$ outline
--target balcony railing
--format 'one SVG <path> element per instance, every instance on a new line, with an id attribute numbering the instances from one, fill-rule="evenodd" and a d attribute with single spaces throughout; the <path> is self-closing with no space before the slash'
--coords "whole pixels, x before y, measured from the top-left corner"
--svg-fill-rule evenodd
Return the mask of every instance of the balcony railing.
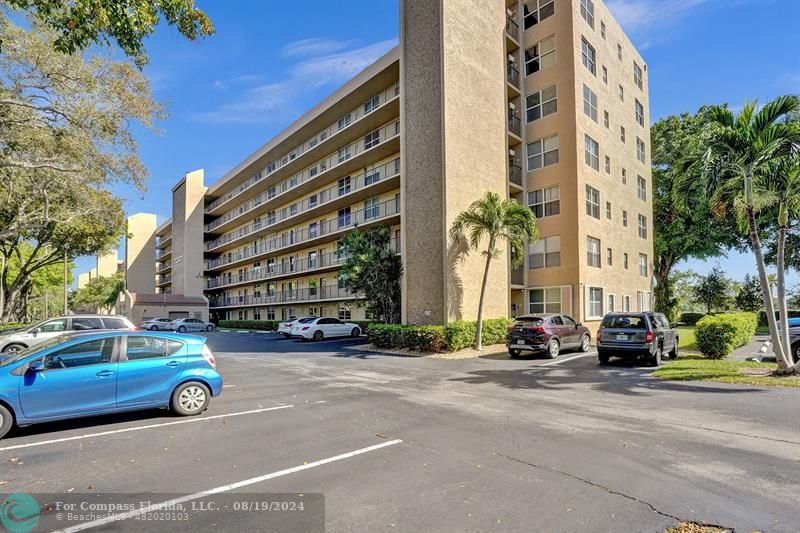
<path id="1" fill-rule="evenodd" d="M 171 269 L 172 265 L 170 260 L 162 263 L 161 262 L 157 269 L 156 272 L 162 272 Z"/>
<path id="2" fill-rule="evenodd" d="M 520 267 L 518 268 L 513 268 L 511 271 L 511 284 L 516 285 L 524 285 L 524 267 Z"/>
<path id="3" fill-rule="evenodd" d="M 506 33 L 515 40 L 519 42 L 519 25 L 512 17 L 508 16 L 506 18 Z"/>
<path id="4" fill-rule="evenodd" d="M 348 256 L 336 251 L 323 254 L 319 254 L 300 259 L 293 262 L 289 261 L 279 263 L 269 263 L 264 267 L 257 267 L 234 274 L 209 278 L 206 284 L 208 289 L 221 288 L 246 283 L 260 282 L 288 275 L 295 275 L 331 267 L 338 267 L 346 261 Z M 396 239 L 391 239 L 389 248 L 399 253 L 400 249 L 400 241 Z"/>
<path id="5" fill-rule="evenodd" d="M 521 121 L 519 113 L 517 111 L 509 110 L 508 115 L 508 127 L 510 131 L 518 136 L 521 136 Z"/>
<path id="6" fill-rule="evenodd" d="M 519 89 L 520 85 L 520 74 L 518 69 L 511 64 L 507 64 L 507 81 L 513 86 Z"/>
<path id="7" fill-rule="evenodd" d="M 523 185 L 522 176 L 522 170 L 521 166 L 510 160 L 509 165 L 509 181 L 517 185 L 521 186 Z"/>
<path id="8" fill-rule="evenodd" d="M 325 300 L 338 300 L 364 298 L 363 294 L 352 293 L 348 289 L 324 285 L 325 286 L 271 292 L 264 291 L 260 294 L 236 296 L 222 296 L 210 298 L 209 307 L 231 307 L 261 305 L 271 305 L 289 303 L 301 303 Z"/>
<path id="9" fill-rule="evenodd" d="M 373 105 L 368 104 L 373 101 L 374 97 L 345 115 L 329 126 L 317 133 L 300 145 L 278 159 L 271 162 L 263 169 L 235 188 L 216 199 L 206 206 L 206 212 L 212 211 L 219 206 L 237 196 L 258 182 L 272 174 L 287 164 L 314 147 L 344 130 L 362 117 L 371 113 L 388 102 L 399 96 L 399 83 L 396 83 L 377 94 L 378 102 Z"/>
<path id="10" fill-rule="evenodd" d="M 161 275 L 157 277 L 156 284 L 159 285 L 163 285 L 169 283 L 171 283 L 171 275 Z"/>
<path id="11" fill-rule="evenodd" d="M 347 209 L 341 209 L 336 219 L 313 223 L 301 230 L 292 230 L 266 240 L 256 241 L 243 250 L 225 253 L 217 259 L 206 262 L 208 271 L 247 259 L 252 258 L 314 240 L 323 236 L 353 228 L 357 224 L 369 223 L 400 213 L 400 199 L 396 198 L 367 208 L 351 211 Z"/>
<path id="12" fill-rule="evenodd" d="M 253 222 L 234 231 L 229 232 L 211 241 L 207 242 L 205 247 L 207 251 L 211 251 L 215 248 L 258 231 L 269 227 L 329 203 L 333 200 L 346 196 L 380 181 L 399 175 L 400 167 L 400 159 L 398 158 L 388 163 L 374 168 L 355 176 L 350 176 L 338 180 L 337 184 L 300 202 L 288 206 L 278 211 L 268 213 L 265 221 L 260 217 Z M 256 202 L 252 209 L 261 204 Z"/>
<path id="13" fill-rule="evenodd" d="M 158 260 L 163 257 L 165 257 L 171 254 L 172 253 L 172 249 L 171 247 L 164 250 L 160 249 L 157 249 L 155 254 L 156 260 Z"/>

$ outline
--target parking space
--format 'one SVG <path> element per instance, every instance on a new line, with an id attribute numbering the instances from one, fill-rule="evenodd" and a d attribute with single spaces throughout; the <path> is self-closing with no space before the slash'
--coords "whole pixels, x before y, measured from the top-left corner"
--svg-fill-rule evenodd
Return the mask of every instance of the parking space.
<path id="1" fill-rule="evenodd" d="M 0 442 L 0 489 L 10 492 L 115 493 L 114 501 L 133 501 L 148 493 L 155 504 L 177 497 L 202 499 L 206 493 L 324 493 L 326 531 L 660 531 L 684 518 L 754 529 L 793 531 L 798 513 L 781 502 L 783 487 L 800 487 L 800 474 L 784 469 L 800 449 L 797 426 L 775 414 L 770 404 L 797 400 L 796 391 L 761 391 L 720 385 L 676 384 L 651 379 L 647 368 L 615 364 L 599 367 L 593 353 L 564 353 L 558 359 L 493 357 L 457 360 L 389 356 L 360 350 L 363 338 L 306 343 L 266 334 L 213 332 L 207 337 L 227 386 L 201 417 L 177 418 L 162 410 L 20 428 Z M 259 529 L 262 519 L 257 514 L 236 518 L 236 528 Z M 213 519 L 197 515 L 192 530 L 212 529 Z M 756 488 L 780 478 L 781 487 L 767 493 Z M 121 528 L 134 530 L 142 524 L 129 515 Z M 84 528 L 105 527 L 88 521 Z"/>

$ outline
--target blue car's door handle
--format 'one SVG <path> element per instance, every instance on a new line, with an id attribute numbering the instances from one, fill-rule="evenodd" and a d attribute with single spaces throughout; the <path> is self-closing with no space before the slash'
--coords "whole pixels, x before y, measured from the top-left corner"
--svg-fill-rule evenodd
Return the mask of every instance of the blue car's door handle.
<path id="1" fill-rule="evenodd" d="M 107 377 L 113 375 L 114 375 L 115 372 L 110 370 L 104 370 L 97 373 L 96 374 L 97 377 Z"/>
<path id="2" fill-rule="evenodd" d="M 180 363 L 177 361 L 170 361 L 170 362 L 166 364 L 166 366 L 171 367 L 177 367 Z"/>

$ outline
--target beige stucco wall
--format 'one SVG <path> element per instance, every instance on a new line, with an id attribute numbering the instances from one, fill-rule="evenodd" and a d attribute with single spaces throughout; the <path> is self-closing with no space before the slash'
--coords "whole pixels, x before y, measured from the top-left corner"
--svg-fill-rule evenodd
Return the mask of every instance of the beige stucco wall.
<path id="1" fill-rule="evenodd" d="M 118 258 L 118 251 L 115 249 L 105 254 L 96 257 L 97 265 L 97 275 L 103 277 L 112 276 L 118 272 L 119 259 Z"/>
<path id="2" fill-rule="evenodd" d="M 172 232 L 172 294 L 203 295 L 204 205 L 204 197 L 206 189 L 204 185 L 204 170 L 197 170 L 187 174 L 173 189 Z"/>
<path id="3" fill-rule="evenodd" d="M 128 237 L 125 242 L 125 267 L 126 289 L 132 292 L 154 293 L 155 267 L 154 259 L 155 249 L 155 233 L 157 225 L 157 218 L 155 214 L 145 213 L 137 213 L 128 217 L 127 224 Z"/>

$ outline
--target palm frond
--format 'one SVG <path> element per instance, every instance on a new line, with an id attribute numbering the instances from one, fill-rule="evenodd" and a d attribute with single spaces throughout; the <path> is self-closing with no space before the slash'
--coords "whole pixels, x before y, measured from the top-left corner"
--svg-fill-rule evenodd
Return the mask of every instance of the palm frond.
<path id="1" fill-rule="evenodd" d="M 795 95 L 784 95 L 775 98 L 763 106 L 755 115 L 752 120 L 752 127 L 756 134 L 759 134 L 776 123 L 782 117 L 790 113 L 800 110 L 800 99 Z"/>

